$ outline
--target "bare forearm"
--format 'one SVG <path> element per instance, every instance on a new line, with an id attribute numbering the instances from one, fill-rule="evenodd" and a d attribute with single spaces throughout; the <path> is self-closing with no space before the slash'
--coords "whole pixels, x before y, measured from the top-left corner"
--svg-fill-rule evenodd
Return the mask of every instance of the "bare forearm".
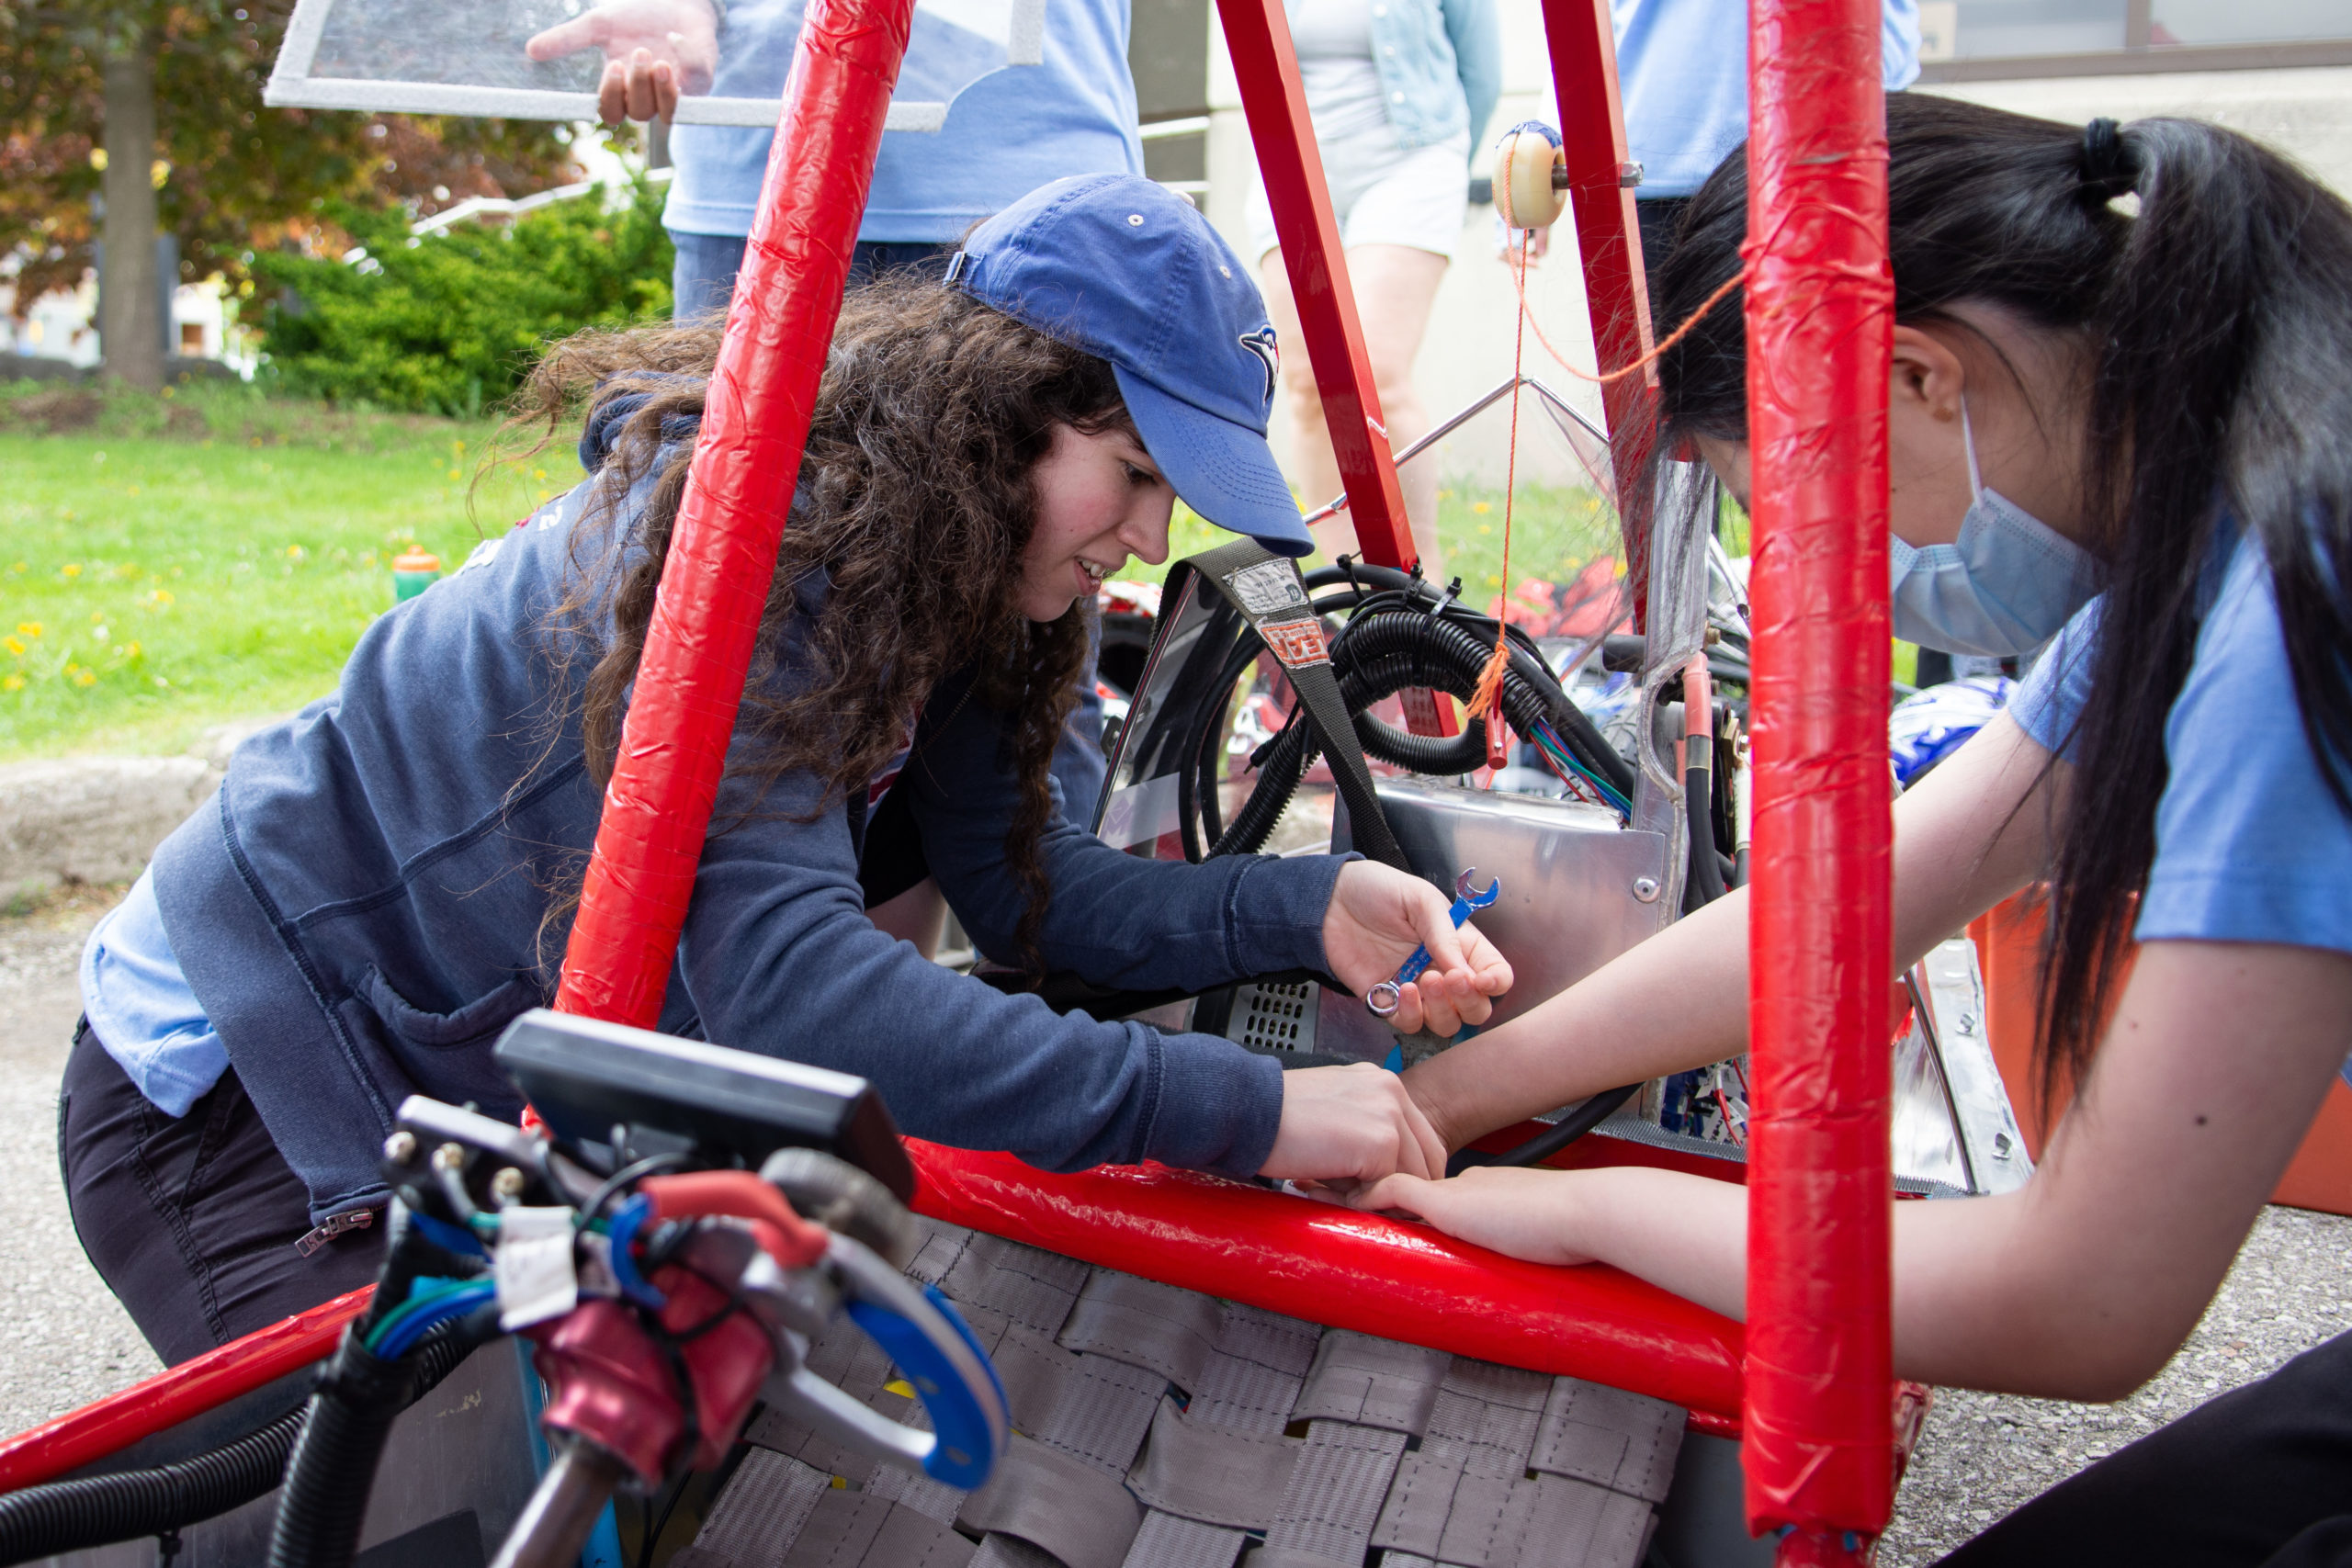
<path id="1" fill-rule="evenodd" d="M 1605 1089 L 1722 1060 L 1747 1049 L 1747 893 L 1741 889 L 1694 913 L 1519 1018 L 1412 1069 L 1408 1084 L 1441 1133 L 1455 1146 L 1491 1130 Z M 2003 718 L 1971 742 L 1897 806 L 1894 854 L 1896 973 L 2034 875 L 2042 862 L 2047 803 L 2038 795 L 2048 755 Z"/>
<path id="2" fill-rule="evenodd" d="M 1609 1089 L 1722 1059 L 1743 1049 L 1746 1026 L 1746 894 L 1743 889 L 1703 908 L 1524 1014 L 1411 1069 L 1407 1083 L 1440 1131 L 1455 1146 L 1492 1129 Z"/>

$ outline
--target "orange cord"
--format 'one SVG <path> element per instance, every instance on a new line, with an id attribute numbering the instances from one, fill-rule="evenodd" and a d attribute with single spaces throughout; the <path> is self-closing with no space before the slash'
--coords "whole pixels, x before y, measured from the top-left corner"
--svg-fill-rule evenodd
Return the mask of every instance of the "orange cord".
<path id="1" fill-rule="evenodd" d="M 1511 419 L 1507 460 L 1505 523 L 1500 577 L 1502 597 L 1496 646 L 1476 685 L 1468 711 L 1471 718 L 1487 717 L 1490 734 L 1494 726 L 1502 722 L 1499 707 L 1500 689 L 1509 660 L 1507 625 L 1510 592 L 1510 563 L 1516 484 L 1516 448 L 1521 401 L 1525 332 L 1530 317 L 1525 304 L 1524 277 L 1527 260 L 1526 235 L 1521 231 L 1515 278 L 1519 298 L 1514 345 L 1514 369 L 1511 397 Z"/>
<path id="2" fill-rule="evenodd" d="M 1608 386 L 1645 369 L 1690 334 L 1711 310 L 1746 280 L 1746 266 L 1711 294 L 1673 333 L 1634 361 L 1616 370 L 1600 374 L 1585 372 L 1576 367 L 1551 344 L 1528 309 L 1524 288 L 1524 244 L 1521 245 L 1522 264 L 1514 275 L 1521 318 L 1532 328 L 1540 344 L 1573 378 L 1597 385 Z"/>
<path id="3" fill-rule="evenodd" d="M 1597 375 L 1577 369 L 1549 342 L 1529 310 L 1525 290 L 1528 248 L 1528 231 L 1518 231 L 1517 265 L 1512 273 L 1517 299 L 1510 434 L 1508 450 L 1505 528 L 1501 570 L 1503 597 L 1496 646 L 1476 684 L 1468 709 L 1470 717 L 1487 717 L 1490 726 L 1502 721 L 1499 710 L 1500 687 L 1509 664 L 1508 621 L 1510 588 L 1510 561 L 1516 480 L 1516 452 L 1525 334 L 1532 327 L 1540 344 L 1571 377 L 1604 387 L 1643 370 L 1689 335 L 1705 316 L 1746 280 L 1746 266 L 1711 294 L 1673 333 L 1634 361 L 1616 370 Z"/>

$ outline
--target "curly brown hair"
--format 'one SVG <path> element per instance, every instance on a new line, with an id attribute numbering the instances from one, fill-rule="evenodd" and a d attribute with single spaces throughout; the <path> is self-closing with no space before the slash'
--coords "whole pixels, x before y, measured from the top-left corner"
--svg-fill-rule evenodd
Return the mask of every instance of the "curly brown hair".
<path id="1" fill-rule="evenodd" d="M 1027 898 L 1017 935 L 1027 967 L 1041 969 L 1035 937 L 1050 891 L 1036 850 L 1052 813 L 1048 768 L 1088 657 L 1090 604 L 1081 602 L 1052 624 L 1030 623 L 1017 608 L 1023 554 L 1035 525 L 1034 471 L 1060 424 L 1089 434 L 1132 426 L 1109 363 L 1048 337 L 954 288 L 909 271 L 854 291 L 845 299 L 818 396 L 792 517 L 782 537 L 737 733 L 752 742 L 729 766 L 765 789 L 788 772 L 807 771 L 825 785 L 810 818 L 865 787 L 907 743 L 912 720 L 943 680 L 975 668 L 974 698 L 1012 717 L 1007 747 L 1022 789 L 1004 848 Z M 579 708 L 590 772 L 600 786 L 608 782 L 692 455 L 682 430 L 698 419 L 723 330 L 711 323 L 580 334 L 552 347 L 520 393 L 516 423 L 550 436 L 573 414 L 640 395 L 614 442 L 599 498 L 574 530 L 574 579 L 552 619 L 566 671 L 586 665 Z M 801 633 L 801 667 L 788 684 L 774 678 L 798 582 L 820 569 L 831 575 L 825 607 Z M 650 474 L 650 500 L 631 517 L 616 504 Z"/>

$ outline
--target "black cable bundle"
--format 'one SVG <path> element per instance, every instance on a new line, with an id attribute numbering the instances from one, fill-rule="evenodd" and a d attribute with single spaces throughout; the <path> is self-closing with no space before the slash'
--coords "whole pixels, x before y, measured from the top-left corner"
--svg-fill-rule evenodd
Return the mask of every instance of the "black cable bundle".
<path id="1" fill-rule="evenodd" d="M 224 1445 L 187 1460 L 153 1467 L 41 1484 L 0 1496 L 0 1564 L 14 1564 L 187 1528 L 232 1510 L 280 1486 L 309 1411 L 293 1410 Z M 413 1379 L 408 1403 L 438 1384 L 480 1345 L 481 1338 L 463 1323 L 444 1325 L 428 1334 L 403 1362 Z"/>
<path id="2" fill-rule="evenodd" d="M 1345 587 L 1314 602 L 1317 613 L 1351 612 L 1349 622 L 1332 644 L 1330 657 L 1358 739 L 1368 756 L 1414 773 L 1442 777 L 1468 773 L 1485 763 L 1487 743 L 1484 719 L 1474 719 L 1456 737 L 1430 738 L 1398 730 L 1366 711 L 1397 691 L 1419 686 L 1469 700 L 1492 652 L 1498 623 L 1462 605 L 1417 577 L 1361 563 L 1316 572 L 1306 580 L 1310 589 Z M 1252 759 L 1261 779 L 1228 829 L 1220 824 L 1216 786 L 1222 773 L 1218 749 L 1233 688 L 1263 649 L 1256 634 L 1244 631 L 1195 705 L 1187 753 L 1177 770 L 1180 827 L 1188 860 L 1255 852 L 1265 842 L 1321 749 L 1311 728 L 1295 715 Z M 1628 795 L 1635 786 L 1634 772 L 1570 699 L 1524 633 L 1512 626 L 1500 705 L 1505 718 L 1522 735 L 1547 721 L 1579 762 Z"/>

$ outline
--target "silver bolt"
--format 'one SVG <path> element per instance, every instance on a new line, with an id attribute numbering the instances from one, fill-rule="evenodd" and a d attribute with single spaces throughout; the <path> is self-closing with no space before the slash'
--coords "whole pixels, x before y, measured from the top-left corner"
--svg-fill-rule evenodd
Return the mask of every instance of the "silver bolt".
<path id="1" fill-rule="evenodd" d="M 464 1147 L 453 1142 L 442 1144 L 434 1152 L 431 1161 L 436 1170 L 458 1170 L 462 1168 L 466 1156 Z"/>
<path id="2" fill-rule="evenodd" d="M 1974 1015 L 1968 1013 L 1962 1013 L 1958 1021 L 1957 1032 L 1962 1034 L 1973 1033 L 1978 1025 Z"/>
<path id="3" fill-rule="evenodd" d="M 502 1202 L 513 1202 L 521 1197 L 526 1179 L 518 1168 L 509 1167 L 500 1169 L 492 1179 L 491 1189 L 495 1197 Z"/>
<path id="4" fill-rule="evenodd" d="M 1647 876 L 1640 876 L 1633 880 L 1631 891 L 1637 901 L 1644 903 L 1655 902 L 1660 895 L 1661 886 L 1657 879 Z"/>
<path id="5" fill-rule="evenodd" d="M 384 1158 L 390 1163 L 400 1166 L 406 1166 L 414 1160 L 417 1149 L 417 1141 L 413 1134 L 403 1130 L 395 1132 L 386 1139 L 383 1147 Z"/>

